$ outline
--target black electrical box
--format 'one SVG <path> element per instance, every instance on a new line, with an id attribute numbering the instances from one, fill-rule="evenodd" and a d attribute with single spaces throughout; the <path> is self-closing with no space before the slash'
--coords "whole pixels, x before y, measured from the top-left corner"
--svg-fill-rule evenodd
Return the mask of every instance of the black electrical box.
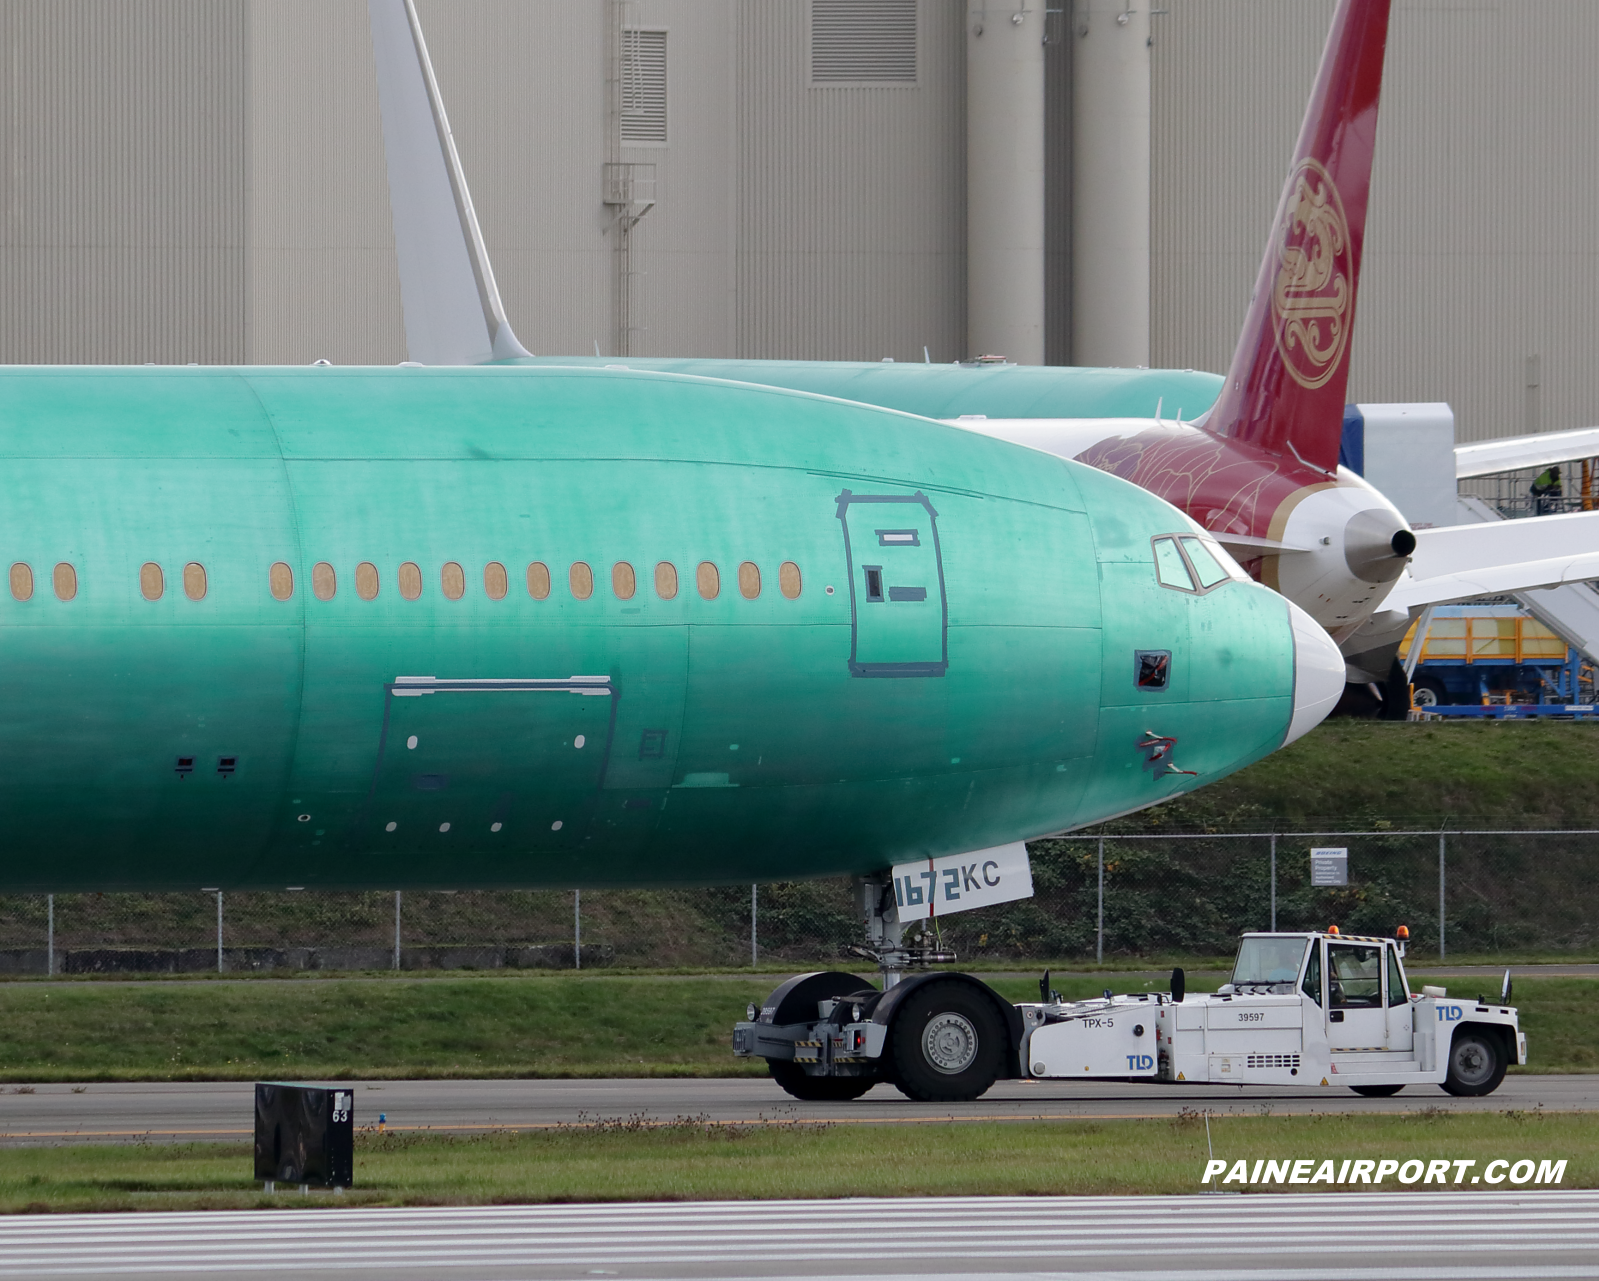
<path id="1" fill-rule="evenodd" d="M 353 1177 L 353 1088 L 346 1086 L 309 1086 L 279 1083 L 255 1084 L 255 1178 L 266 1183 L 279 1182 L 330 1187 L 351 1187 Z"/>

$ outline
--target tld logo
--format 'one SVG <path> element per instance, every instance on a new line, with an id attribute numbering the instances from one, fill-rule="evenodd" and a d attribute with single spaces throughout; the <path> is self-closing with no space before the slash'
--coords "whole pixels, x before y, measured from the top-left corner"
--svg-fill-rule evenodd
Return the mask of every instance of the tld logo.
<path id="1" fill-rule="evenodd" d="M 1463 1017 L 1463 1009 L 1458 1006 L 1440 1006 L 1436 1008 L 1439 1021 L 1457 1021 Z"/>
<path id="2" fill-rule="evenodd" d="M 1129 1071 L 1145 1071 L 1152 1070 L 1154 1066 L 1154 1057 L 1149 1055 L 1135 1055 L 1131 1054 L 1126 1056 L 1128 1064 Z"/>

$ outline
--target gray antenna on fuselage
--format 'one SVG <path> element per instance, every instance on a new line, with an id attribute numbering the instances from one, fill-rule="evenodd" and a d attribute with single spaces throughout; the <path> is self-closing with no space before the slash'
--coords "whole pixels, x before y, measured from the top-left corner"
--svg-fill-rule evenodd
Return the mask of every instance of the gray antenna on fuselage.
<path id="1" fill-rule="evenodd" d="M 413 0 L 367 0 L 377 75 L 408 355 L 411 360 L 431 365 L 465 365 L 529 355 L 515 336 L 506 317 L 418 19 Z"/>

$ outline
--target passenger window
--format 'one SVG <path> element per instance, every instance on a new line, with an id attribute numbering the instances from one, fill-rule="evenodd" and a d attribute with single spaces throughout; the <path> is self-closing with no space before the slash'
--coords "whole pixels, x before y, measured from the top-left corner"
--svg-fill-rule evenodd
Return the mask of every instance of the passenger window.
<path id="1" fill-rule="evenodd" d="M 738 581 L 741 594 L 747 599 L 755 599 L 759 597 L 761 590 L 761 578 L 759 569 L 755 563 L 747 561 L 740 564 L 738 572 Z"/>
<path id="2" fill-rule="evenodd" d="M 674 599 L 678 592 L 678 576 L 675 566 L 669 562 L 662 561 L 656 565 L 654 573 L 655 590 L 660 598 L 668 600 Z"/>
<path id="3" fill-rule="evenodd" d="M 146 600 L 153 601 L 159 600 L 164 595 L 164 575 L 160 565 L 154 562 L 146 562 L 140 569 L 139 580 L 141 593 Z"/>
<path id="4" fill-rule="evenodd" d="M 594 584 L 592 569 L 588 564 L 580 561 L 573 563 L 569 571 L 569 584 L 572 595 L 577 599 L 585 600 L 591 597 Z"/>
<path id="5" fill-rule="evenodd" d="M 11 593 L 16 600 L 25 601 L 30 600 L 34 590 L 33 574 L 30 565 L 22 562 L 16 562 L 11 566 L 9 577 Z"/>
<path id="6" fill-rule="evenodd" d="M 376 566 L 369 562 L 362 562 L 357 565 L 355 573 L 355 587 L 359 598 L 369 601 L 375 599 L 379 593 L 379 575 Z"/>
<path id="7" fill-rule="evenodd" d="M 273 597 L 281 602 L 292 598 L 294 588 L 294 578 L 292 569 L 287 563 L 279 561 L 273 564 L 269 571 L 269 589 Z"/>
<path id="8" fill-rule="evenodd" d="M 422 592 L 423 580 L 420 568 L 415 562 L 403 562 L 397 569 L 397 584 L 400 595 L 406 600 L 418 600 Z"/>
<path id="9" fill-rule="evenodd" d="M 1313 941 L 1304 979 L 1301 986 L 1303 992 L 1312 999 L 1319 1008 L 1322 1004 L 1322 949 L 1320 941 Z"/>
<path id="10" fill-rule="evenodd" d="M 1329 1000 L 1331 1008 L 1382 1008 L 1381 984 L 1383 962 L 1381 946 L 1329 943 Z"/>
<path id="11" fill-rule="evenodd" d="M 75 567 L 67 562 L 61 562 L 55 566 L 53 574 L 53 584 L 56 596 L 63 601 L 69 601 L 75 598 L 78 588 L 78 580 Z"/>
<path id="12" fill-rule="evenodd" d="M 1404 1006 L 1409 999 L 1404 978 L 1399 962 L 1397 949 L 1388 949 L 1388 993 L 1387 1002 L 1389 1006 Z"/>
<path id="13" fill-rule="evenodd" d="M 1203 541 L 1196 537 L 1184 537 L 1182 541 L 1183 549 L 1187 552 L 1189 560 L 1202 588 L 1208 589 L 1228 579 L 1231 575 L 1221 565 Z"/>
<path id="14" fill-rule="evenodd" d="M 1174 539 L 1170 538 L 1159 538 L 1153 541 L 1158 580 L 1164 586 L 1186 591 L 1195 590 L 1190 574 Z"/>
<path id="15" fill-rule="evenodd" d="M 191 562 L 185 565 L 183 572 L 183 582 L 185 593 L 189 599 L 196 601 L 203 599 L 207 592 L 207 576 L 203 565 L 197 562 Z"/>
<path id="16" fill-rule="evenodd" d="M 636 576 L 633 568 L 629 562 L 617 562 L 613 567 L 611 576 L 614 596 L 622 600 L 631 599 L 636 592 Z"/>
<path id="17" fill-rule="evenodd" d="M 719 594 L 720 587 L 719 580 L 719 572 L 714 563 L 706 561 L 699 564 L 696 571 L 696 580 L 699 593 L 705 600 L 715 599 Z"/>
<path id="18" fill-rule="evenodd" d="M 332 600 L 336 593 L 337 587 L 335 570 L 331 564 L 325 561 L 316 563 L 313 567 L 313 593 L 317 599 L 324 601 Z"/>
<path id="19" fill-rule="evenodd" d="M 508 575 L 504 565 L 498 562 L 489 562 L 484 568 L 484 584 L 486 596 L 494 600 L 502 600 L 508 593 Z"/>
<path id="20" fill-rule="evenodd" d="M 800 596 L 802 588 L 801 572 L 797 564 L 791 561 L 784 561 L 780 567 L 779 574 L 779 584 L 782 595 L 786 598 L 791 600 L 796 599 Z"/>
<path id="21" fill-rule="evenodd" d="M 551 588 L 551 578 L 548 568 L 544 563 L 535 561 L 529 564 L 526 573 L 527 592 L 534 600 L 544 600 L 549 596 Z"/>
<path id="22" fill-rule="evenodd" d="M 465 594 L 465 578 L 464 571 L 459 563 L 451 561 L 444 564 L 441 570 L 441 588 L 446 598 L 452 600 L 460 600 Z"/>

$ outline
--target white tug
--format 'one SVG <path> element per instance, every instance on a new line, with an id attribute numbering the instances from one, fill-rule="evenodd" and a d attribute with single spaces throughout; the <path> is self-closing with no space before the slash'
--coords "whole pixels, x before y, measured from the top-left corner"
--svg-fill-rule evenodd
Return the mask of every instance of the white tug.
<path id="1" fill-rule="evenodd" d="M 1444 988 L 1424 987 L 1419 995 L 1410 993 L 1403 965 L 1406 928 L 1396 938 L 1341 936 L 1335 927 L 1325 932 L 1244 934 L 1231 979 L 1214 994 L 1185 994 L 1182 971 L 1173 971 L 1173 991 L 1063 1003 L 1042 983 L 1044 1002 L 1017 1006 L 1024 1020 L 1021 1061 L 1032 1078 L 1123 1079 L 1313 1087 L 1345 1086 L 1368 1096 L 1391 1096 L 1410 1084 L 1435 1083 L 1453 1095 L 1476 1096 L 1494 1092 L 1510 1064 L 1526 1064 L 1526 1040 L 1513 1007 L 1508 969 L 1497 1002 L 1448 997 Z"/>

